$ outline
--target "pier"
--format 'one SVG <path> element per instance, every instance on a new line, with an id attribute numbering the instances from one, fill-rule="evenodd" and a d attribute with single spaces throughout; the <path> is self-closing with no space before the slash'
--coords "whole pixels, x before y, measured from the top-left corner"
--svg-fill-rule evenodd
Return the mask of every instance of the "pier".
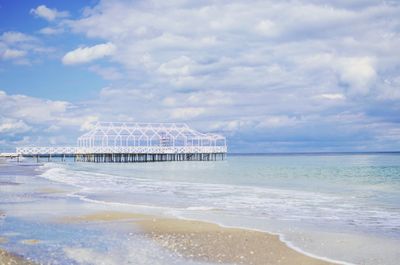
<path id="1" fill-rule="evenodd" d="M 22 157 L 30 157 L 37 161 L 64 161 L 70 159 L 76 162 L 111 163 L 157 162 L 166 161 L 209 161 L 224 160 L 227 152 L 226 138 L 218 134 L 202 133 L 190 128 L 186 123 L 150 123 L 112 122 L 98 122 L 93 129 L 78 138 L 77 142 L 77 146 L 69 146 L 59 147 L 55 146 L 45 147 L 18 147 L 12 157 L 19 159 Z"/>

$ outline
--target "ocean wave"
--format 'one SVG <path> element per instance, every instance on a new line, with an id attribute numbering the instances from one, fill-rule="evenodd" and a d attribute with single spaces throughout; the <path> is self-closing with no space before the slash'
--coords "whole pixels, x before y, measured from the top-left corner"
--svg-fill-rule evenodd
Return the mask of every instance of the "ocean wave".
<path id="1" fill-rule="evenodd" d="M 190 210 L 211 211 L 217 209 L 228 213 L 265 218 L 269 220 L 278 220 L 304 222 L 310 224 L 324 225 L 332 227 L 343 227 L 347 229 L 399 235 L 400 213 L 399 209 L 385 208 L 380 205 L 371 205 L 365 198 L 365 194 L 335 194 L 287 189 L 211 183 L 199 183 L 165 180 L 159 178 L 126 176 L 126 172 L 119 174 L 113 170 L 109 172 L 95 172 L 91 168 L 87 169 L 65 164 L 46 163 L 43 167 L 47 169 L 41 176 L 48 179 L 80 188 L 74 195 L 86 200 L 100 201 L 112 203 L 123 203 L 127 204 Z M 133 176 L 138 172 L 132 172 Z"/>

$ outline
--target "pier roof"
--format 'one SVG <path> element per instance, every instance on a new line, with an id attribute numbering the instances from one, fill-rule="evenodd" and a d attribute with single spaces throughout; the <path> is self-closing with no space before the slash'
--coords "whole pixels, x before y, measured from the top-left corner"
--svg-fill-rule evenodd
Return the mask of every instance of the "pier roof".
<path id="1" fill-rule="evenodd" d="M 195 146 L 217 146 L 226 145 L 226 139 L 222 135 L 211 133 L 202 133 L 189 127 L 186 123 L 154 123 L 132 122 L 98 122 L 93 129 L 78 138 L 78 146 L 90 147 L 93 146 Z"/>

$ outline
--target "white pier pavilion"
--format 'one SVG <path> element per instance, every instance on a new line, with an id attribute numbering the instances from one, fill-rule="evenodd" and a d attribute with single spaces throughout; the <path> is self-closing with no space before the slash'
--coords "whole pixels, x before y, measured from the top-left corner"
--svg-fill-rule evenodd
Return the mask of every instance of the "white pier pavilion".
<path id="1" fill-rule="evenodd" d="M 182 161 L 193 160 L 204 161 L 223 160 L 227 152 L 226 138 L 218 134 L 205 133 L 201 133 L 191 128 L 186 123 L 146 123 L 124 122 L 98 122 L 92 130 L 79 137 L 77 141 L 77 146 L 73 147 L 20 147 L 16 149 L 16 155 L 24 157 L 35 157 L 38 162 L 40 158 L 46 158 L 50 160 L 53 158 L 58 157 L 64 160 L 68 157 L 73 157 L 74 161 L 95 162 L 144 162 L 167 161 Z"/>

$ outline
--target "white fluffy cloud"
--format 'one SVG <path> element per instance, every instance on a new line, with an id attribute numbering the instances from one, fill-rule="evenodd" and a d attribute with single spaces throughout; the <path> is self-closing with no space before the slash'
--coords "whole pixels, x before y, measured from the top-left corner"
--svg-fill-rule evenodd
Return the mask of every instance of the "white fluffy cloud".
<path id="1" fill-rule="evenodd" d="M 44 122 L 48 122 L 58 120 L 58 117 L 61 117 L 67 110 L 69 103 L 64 101 L 54 101 L 31 97 L 23 95 L 9 95 L 4 92 L 0 90 L 0 110 L 2 114 L 7 116 L 7 118 L 11 118 L 19 120 L 23 120 L 28 123 L 35 124 L 39 124 Z"/>
<path id="2" fill-rule="evenodd" d="M 114 53 L 116 49 L 115 45 L 111 43 L 105 43 L 89 47 L 81 47 L 69 52 L 62 57 L 62 62 L 67 65 L 86 63 L 95 60 L 114 54 Z"/>
<path id="3" fill-rule="evenodd" d="M 66 11 L 59 11 L 56 9 L 51 9 L 44 5 L 41 5 L 32 10 L 31 8 L 30 13 L 49 21 L 52 21 L 58 18 L 64 18 L 69 16 L 69 13 Z"/>
<path id="4" fill-rule="evenodd" d="M 10 95 L 0 89 L 0 138 L 6 140 L 7 144 L 19 145 L 20 144 L 34 144 L 39 145 L 52 143 L 53 144 L 69 144 L 74 143 L 77 135 L 82 130 L 90 128 L 90 125 L 98 119 L 89 109 L 84 109 L 65 101 L 48 100 L 24 95 Z"/>
<path id="5" fill-rule="evenodd" d="M 342 59 L 339 63 L 340 80 L 345 83 L 349 85 L 351 89 L 351 93 L 364 95 L 368 94 L 370 88 L 377 76 L 375 68 L 374 68 L 372 59 L 366 57 L 361 58 L 348 58 Z"/>
<path id="6" fill-rule="evenodd" d="M 31 60 L 34 55 L 41 54 L 45 54 L 50 50 L 41 44 L 40 40 L 33 36 L 19 32 L 13 31 L 5 31 L 0 36 L 0 59 L 1 59 L 13 62 L 15 64 L 22 64 L 27 65 L 31 64 Z"/>
<path id="7" fill-rule="evenodd" d="M 130 76 L 146 75 L 146 81 L 154 86 L 168 86 L 177 88 L 216 89 L 271 89 L 276 86 L 297 87 L 307 91 L 311 94 L 322 93 L 327 91 L 312 91 L 316 83 L 323 83 L 324 87 L 336 87 L 339 93 L 346 86 L 346 92 L 352 94 L 369 95 L 378 77 L 378 73 L 387 69 L 389 60 L 393 62 L 397 47 L 400 42 L 399 36 L 393 33 L 399 23 L 395 18 L 400 6 L 368 3 L 357 5 L 345 5 L 341 2 L 333 2 L 329 5 L 318 2 L 254 1 L 251 6 L 245 1 L 220 2 L 204 1 L 200 3 L 176 2 L 167 5 L 162 1 L 140 2 L 130 2 L 114 0 L 103 0 L 93 8 L 86 10 L 86 16 L 77 20 L 67 21 L 74 32 L 83 33 L 90 38 L 100 38 L 113 43 L 119 48 L 112 56 L 114 62 L 118 62 L 125 66 Z M 329 58 L 320 57 L 326 61 L 317 61 L 317 54 L 328 54 Z M 380 48 L 373 43 L 381 43 L 385 49 Z M 116 17 L 124 17 L 122 22 Z M 305 65 L 308 61 L 315 65 Z M 390 36 L 383 39 L 378 36 Z"/>

